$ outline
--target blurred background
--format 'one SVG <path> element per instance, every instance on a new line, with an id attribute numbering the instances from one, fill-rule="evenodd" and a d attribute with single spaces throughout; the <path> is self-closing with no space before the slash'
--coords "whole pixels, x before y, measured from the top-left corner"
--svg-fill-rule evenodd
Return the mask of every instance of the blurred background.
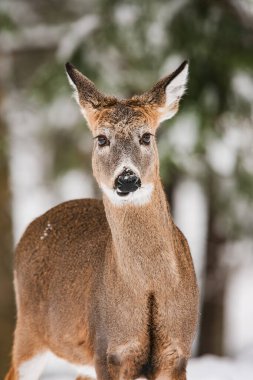
<path id="1" fill-rule="evenodd" d="M 12 284 L 12 263 L 15 245 L 31 220 L 51 207 L 65 200 L 83 197 L 101 197 L 92 175 L 91 170 L 92 138 L 75 102 L 71 97 L 71 91 L 65 75 L 64 64 L 69 61 L 96 83 L 97 87 L 106 93 L 126 97 L 145 91 L 163 76 L 169 74 L 187 57 L 190 61 L 190 71 L 188 91 L 182 102 L 179 114 L 173 119 L 163 124 L 158 131 L 158 141 L 161 165 L 161 174 L 175 220 L 188 238 L 191 248 L 201 292 L 201 315 L 198 334 L 194 346 L 194 355 L 199 356 L 208 353 L 220 356 L 236 357 L 253 350 L 253 124 L 253 0 L 148 0 L 144 1 L 116 0 L 0 0 L 0 287 L 0 379 L 9 365 L 15 317 L 15 308 Z"/>

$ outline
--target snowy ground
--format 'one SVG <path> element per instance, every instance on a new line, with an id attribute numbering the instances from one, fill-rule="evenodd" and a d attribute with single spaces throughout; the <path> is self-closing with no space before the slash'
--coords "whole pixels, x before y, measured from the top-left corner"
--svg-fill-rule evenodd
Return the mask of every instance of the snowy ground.
<path id="1" fill-rule="evenodd" d="M 188 380 L 242 380 L 240 379 L 249 380 L 253 379 L 253 348 L 251 351 L 234 359 L 224 358 L 219 358 L 211 355 L 207 355 L 200 358 L 194 358 L 190 360 L 188 367 Z M 76 377 L 76 370 L 59 359 L 52 358 L 48 364 L 47 369 L 41 380 L 74 380 Z M 93 377 L 95 376 L 94 370 L 90 367 L 86 367 L 85 373 Z"/>

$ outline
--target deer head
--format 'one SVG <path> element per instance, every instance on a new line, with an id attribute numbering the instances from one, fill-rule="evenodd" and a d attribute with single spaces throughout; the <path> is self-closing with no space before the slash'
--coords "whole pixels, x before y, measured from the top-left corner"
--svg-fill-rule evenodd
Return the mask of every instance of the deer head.
<path id="1" fill-rule="evenodd" d="M 154 187 L 155 182 L 159 175 L 159 165 L 157 147 L 155 139 L 156 130 L 161 122 L 174 116 L 178 110 L 179 102 L 185 91 L 188 73 L 188 64 L 186 60 L 171 74 L 158 82 L 151 90 L 127 100 L 106 96 L 96 89 L 95 85 L 72 65 L 67 62 L 66 69 L 69 80 L 75 91 L 75 97 L 94 137 L 94 145 L 92 157 L 93 173 L 100 187 L 112 203 L 118 205 L 130 204 L 141 205 L 150 201 Z"/>

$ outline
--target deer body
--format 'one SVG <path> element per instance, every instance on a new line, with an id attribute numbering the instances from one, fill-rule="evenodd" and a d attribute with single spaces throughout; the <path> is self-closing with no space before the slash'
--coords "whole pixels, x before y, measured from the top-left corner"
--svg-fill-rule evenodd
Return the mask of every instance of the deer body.
<path id="1" fill-rule="evenodd" d="M 93 171 L 104 193 L 103 200 L 79 200 L 67 202 L 55 207 L 31 223 L 17 247 L 15 263 L 15 286 L 18 314 L 13 353 L 13 365 L 6 378 L 10 380 L 37 380 L 42 369 L 42 353 L 50 351 L 74 364 L 94 364 L 98 380 L 135 379 L 141 376 L 153 379 L 185 380 L 185 371 L 196 326 L 198 307 L 198 293 L 193 265 L 187 242 L 172 220 L 159 177 L 157 152 L 155 144 L 151 145 L 150 138 L 151 134 L 144 131 L 144 124 L 149 122 L 151 131 L 157 121 L 155 117 L 157 107 L 145 108 L 145 113 L 141 110 L 140 99 L 114 103 L 112 99 L 103 99 L 102 110 L 93 103 L 103 96 L 90 86 L 88 93 L 91 98 L 82 97 L 84 89 L 79 82 L 85 79 L 86 87 L 92 84 L 72 67 L 68 67 L 68 72 L 78 91 L 78 100 L 90 125 L 94 125 L 93 133 L 97 135 L 101 128 L 106 135 L 98 135 L 98 145 L 93 153 Z M 134 136 L 136 122 L 141 124 L 140 135 Z M 38 371 L 31 369 L 36 358 Z M 118 127 L 114 130 L 111 125 L 112 121 Z M 170 103 L 168 112 L 173 112 Z M 138 144 L 146 146 L 137 149 Z"/>

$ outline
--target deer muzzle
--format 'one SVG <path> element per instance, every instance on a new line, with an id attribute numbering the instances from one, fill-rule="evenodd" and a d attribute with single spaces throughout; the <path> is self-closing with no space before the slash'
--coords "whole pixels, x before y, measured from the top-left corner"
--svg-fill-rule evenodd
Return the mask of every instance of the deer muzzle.
<path id="1" fill-rule="evenodd" d="M 131 170 L 130 169 L 126 169 L 116 178 L 115 182 L 114 187 L 116 190 L 118 195 L 121 196 L 125 196 L 132 192 L 136 191 L 141 185 L 141 181 L 139 177 Z"/>

